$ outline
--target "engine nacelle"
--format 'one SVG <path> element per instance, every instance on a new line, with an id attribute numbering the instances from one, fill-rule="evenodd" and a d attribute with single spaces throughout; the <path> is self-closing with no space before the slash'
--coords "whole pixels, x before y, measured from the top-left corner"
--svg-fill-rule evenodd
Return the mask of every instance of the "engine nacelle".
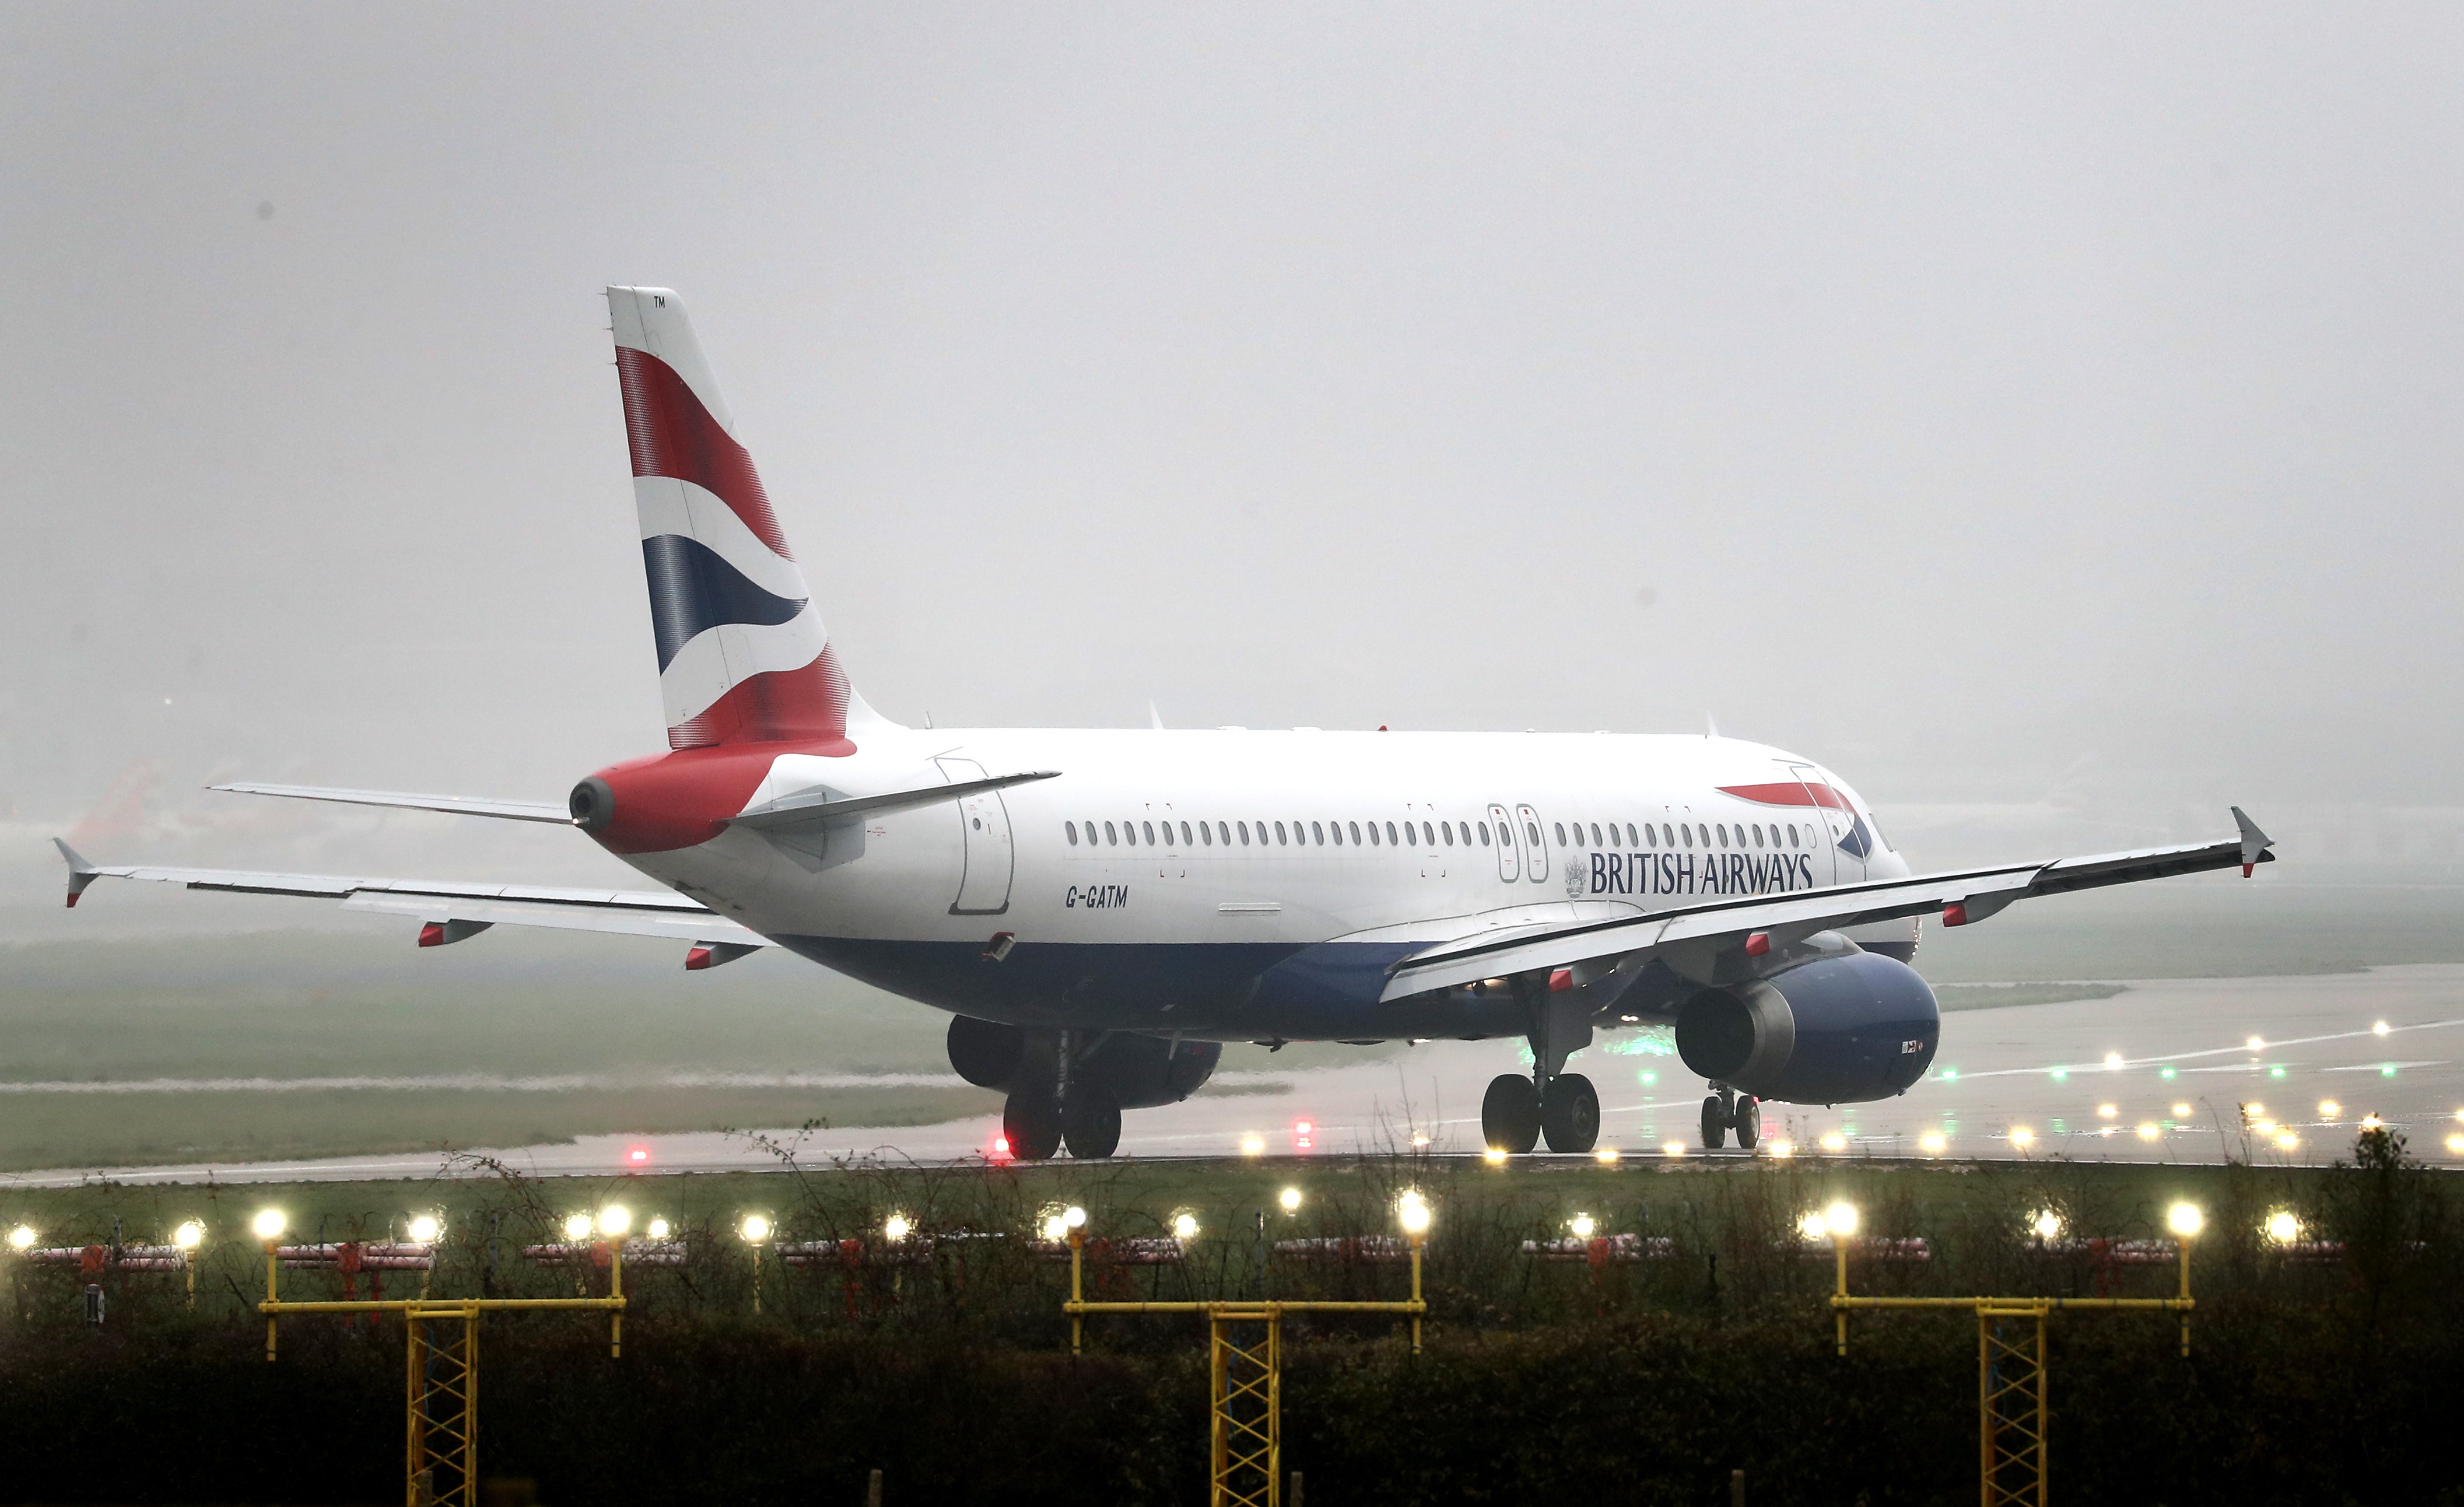
<path id="1" fill-rule="evenodd" d="M 1183 1100 L 1208 1080 L 1221 1059 L 1222 1044 L 1111 1032 L 1068 1066 L 1072 1084 L 1098 1086 L 1125 1109 L 1153 1107 Z M 955 1015 L 948 1033 L 948 1052 L 954 1070 L 972 1084 L 1006 1092 L 1058 1081 L 1060 1033 Z"/>
<path id="2" fill-rule="evenodd" d="M 1690 1071 L 1763 1099 L 1829 1104 L 1881 1099 L 1903 1093 L 1926 1072 L 1939 1043 L 1939 1011 L 1935 996 L 1922 976 L 1905 964 L 1877 953 L 1858 952 L 1814 960 L 1764 979 L 1699 991 L 1680 1010 L 1675 1031 L 1680 1057 Z"/>

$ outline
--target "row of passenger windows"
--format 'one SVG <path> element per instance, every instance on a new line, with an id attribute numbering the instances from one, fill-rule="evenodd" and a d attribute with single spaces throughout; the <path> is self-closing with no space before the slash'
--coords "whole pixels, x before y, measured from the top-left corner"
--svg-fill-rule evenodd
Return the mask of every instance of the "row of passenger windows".
<path id="1" fill-rule="evenodd" d="M 1256 821 L 1254 834 L 1249 821 L 1179 821 L 1141 819 L 1085 823 L 1064 822 L 1068 844 L 1095 846 L 1179 846 L 1183 848 L 1265 845 L 1288 845 L 1470 847 L 1510 841 L 1510 831 L 1502 828 L 1493 835 L 1488 822 L 1365 821 Z M 1800 840 L 1795 824 L 1771 824 L 1767 836 L 1763 824 L 1606 824 L 1573 822 L 1571 843 L 1567 822 L 1552 822 L 1558 847 L 1617 847 L 1621 836 L 1628 849 L 1698 847 L 1712 848 L 1782 846 L 1796 847 Z M 1537 827 L 1526 820 L 1526 840 L 1536 848 L 1542 838 Z"/>

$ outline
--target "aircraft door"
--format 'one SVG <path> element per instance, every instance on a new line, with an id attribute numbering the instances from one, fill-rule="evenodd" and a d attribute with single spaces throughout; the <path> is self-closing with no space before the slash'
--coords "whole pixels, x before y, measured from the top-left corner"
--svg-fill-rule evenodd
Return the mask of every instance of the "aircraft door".
<path id="1" fill-rule="evenodd" d="M 1525 868 L 1526 877 L 1532 883 L 1546 883 L 1551 874 L 1544 828 L 1534 809 L 1527 803 L 1517 806 L 1519 835 L 1525 839 L 1526 850 Z"/>
<path id="2" fill-rule="evenodd" d="M 961 827 L 963 862 L 957 896 L 949 908 L 952 915 L 998 915 L 1006 912 L 1014 870 L 1014 845 L 1009 818 L 999 788 L 961 797 L 957 803 Z M 988 778 L 981 765 L 968 758 L 942 758 L 935 761 L 947 782 L 957 783 Z"/>
<path id="3" fill-rule="evenodd" d="M 1512 882 L 1520 877 L 1521 866 L 1518 855 L 1522 841 L 1514 830 L 1514 822 L 1503 805 L 1492 803 L 1488 808 L 1488 821 L 1497 837 L 1497 858 L 1499 877 L 1503 882 Z"/>
<path id="4" fill-rule="evenodd" d="M 1861 863 L 1848 873 L 1838 843 L 1846 831 L 1839 812 L 1823 802 L 1840 799 L 1827 787 L 1819 772 L 1811 766 L 1792 765 L 1789 769 L 1806 792 L 1808 804 L 1804 809 L 1814 831 L 1810 843 L 1815 885 L 1823 886 L 1863 879 Z"/>

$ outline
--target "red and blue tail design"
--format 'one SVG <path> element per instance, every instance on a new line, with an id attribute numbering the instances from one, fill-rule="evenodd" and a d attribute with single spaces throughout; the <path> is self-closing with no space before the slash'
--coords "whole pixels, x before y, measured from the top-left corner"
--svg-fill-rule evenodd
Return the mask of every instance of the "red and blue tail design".
<path id="1" fill-rule="evenodd" d="M 846 743 L 850 691 L 748 453 L 738 441 L 679 298 L 668 289 L 609 287 L 609 301 L 670 742 L 674 749 L 773 741 Z"/>

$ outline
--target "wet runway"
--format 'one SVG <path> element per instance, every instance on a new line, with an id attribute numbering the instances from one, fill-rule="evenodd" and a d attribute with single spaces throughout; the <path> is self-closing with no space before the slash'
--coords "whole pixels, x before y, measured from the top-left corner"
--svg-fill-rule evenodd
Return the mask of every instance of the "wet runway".
<path id="1" fill-rule="evenodd" d="M 2437 964 L 2319 976 L 2138 982 L 2111 999 L 1965 1010 L 1947 1015 L 1934 1072 L 1902 1097 L 1874 1105 L 1765 1107 L 1765 1155 L 1783 1140 L 1798 1154 L 2219 1162 L 2229 1154 L 2265 1163 L 2319 1164 L 2348 1154 L 2360 1119 L 2375 1113 L 2408 1137 L 2412 1153 L 2434 1164 L 2464 1166 L 2464 965 Z M 1477 1152 L 1479 1101 L 1490 1076 L 1524 1064 L 1518 1042 L 1434 1043 L 1349 1067 L 1220 1075 L 1211 1091 L 1179 1105 L 1127 1115 L 1123 1156 L 1224 1156 L 1252 1143 L 1271 1155 L 1326 1154 L 1405 1146 L 1423 1136 L 1433 1151 Z M 1665 1032 L 1627 1032 L 1597 1043 L 1570 1065 L 1593 1077 L 1604 1106 L 1601 1145 L 1624 1156 L 1696 1156 L 1702 1084 L 1680 1065 Z M 708 1133 L 582 1141 L 482 1152 L 539 1175 L 776 1167 L 779 1155 L 746 1136 Z M 131 1183 L 431 1178 L 443 1160 L 428 1152 L 301 1162 L 64 1171 L 7 1176 L 0 1185 L 60 1185 L 105 1177 Z M 933 1125 L 769 1132 L 808 1165 L 847 1157 L 942 1163 L 985 1155 L 999 1130 L 994 1116 Z"/>

